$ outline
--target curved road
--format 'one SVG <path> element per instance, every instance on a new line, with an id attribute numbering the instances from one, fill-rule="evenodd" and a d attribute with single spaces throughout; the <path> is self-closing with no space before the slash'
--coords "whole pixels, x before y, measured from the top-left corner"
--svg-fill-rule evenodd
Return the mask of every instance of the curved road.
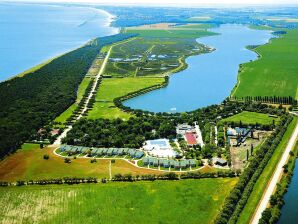
<path id="1" fill-rule="evenodd" d="M 290 151 L 292 150 L 295 145 L 298 135 L 298 123 L 297 123 L 293 133 L 280 160 L 272 177 L 271 178 L 269 183 L 255 212 L 250 222 L 252 224 L 258 224 L 263 212 L 267 207 L 269 203 L 271 195 L 273 195 L 277 183 L 278 183 L 283 172 L 283 167 L 287 162 L 289 155 Z"/>

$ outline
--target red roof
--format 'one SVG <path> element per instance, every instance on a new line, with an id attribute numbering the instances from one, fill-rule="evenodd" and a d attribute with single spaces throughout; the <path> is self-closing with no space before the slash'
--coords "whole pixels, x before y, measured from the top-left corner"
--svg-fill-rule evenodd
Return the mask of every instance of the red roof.
<path id="1" fill-rule="evenodd" d="M 196 145 L 197 143 L 195 134 L 191 133 L 185 133 L 185 137 L 188 144 L 189 145 Z"/>

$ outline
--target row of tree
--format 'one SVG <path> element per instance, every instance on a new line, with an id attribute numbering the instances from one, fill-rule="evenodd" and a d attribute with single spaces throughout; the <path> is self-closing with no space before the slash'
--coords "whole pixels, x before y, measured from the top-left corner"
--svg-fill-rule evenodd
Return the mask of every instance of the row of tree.
<path id="1" fill-rule="evenodd" d="M 261 102 L 264 103 L 281 104 L 290 105 L 297 104 L 297 102 L 294 98 L 290 96 L 286 97 L 276 96 L 253 96 L 239 97 L 233 96 L 235 97 L 230 97 L 231 100 L 249 101 Z"/>

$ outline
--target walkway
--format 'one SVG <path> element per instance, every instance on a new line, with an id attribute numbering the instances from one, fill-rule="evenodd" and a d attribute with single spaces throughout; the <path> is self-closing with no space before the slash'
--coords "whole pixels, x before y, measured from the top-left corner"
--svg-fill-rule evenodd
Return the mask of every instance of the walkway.
<path id="1" fill-rule="evenodd" d="M 258 224 L 259 221 L 262 215 L 262 213 L 267 207 L 269 203 L 271 195 L 274 193 L 277 182 L 278 183 L 283 172 L 283 167 L 287 162 L 289 155 L 290 151 L 292 150 L 295 145 L 298 135 L 298 123 L 297 123 L 294 131 L 288 143 L 284 152 L 270 181 L 265 192 L 264 193 L 262 198 L 252 218 L 250 223 L 253 224 Z"/>
<path id="2" fill-rule="evenodd" d="M 195 122 L 195 127 L 198 138 L 197 136 L 197 140 L 200 146 L 203 147 L 204 145 L 204 143 L 202 138 L 202 134 L 199 126 L 197 122 Z"/>

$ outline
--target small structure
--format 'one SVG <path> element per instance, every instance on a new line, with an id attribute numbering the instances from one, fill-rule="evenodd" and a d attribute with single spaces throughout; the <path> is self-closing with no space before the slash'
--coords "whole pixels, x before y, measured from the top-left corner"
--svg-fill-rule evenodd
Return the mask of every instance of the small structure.
<path id="1" fill-rule="evenodd" d="M 194 129 L 191 125 L 185 124 L 178 124 L 176 128 L 176 131 L 177 135 L 183 135 L 187 132 L 193 132 L 194 130 Z"/>
<path id="2" fill-rule="evenodd" d="M 213 164 L 220 166 L 227 166 L 227 161 L 225 159 L 219 158 L 213 158 Z"/>

